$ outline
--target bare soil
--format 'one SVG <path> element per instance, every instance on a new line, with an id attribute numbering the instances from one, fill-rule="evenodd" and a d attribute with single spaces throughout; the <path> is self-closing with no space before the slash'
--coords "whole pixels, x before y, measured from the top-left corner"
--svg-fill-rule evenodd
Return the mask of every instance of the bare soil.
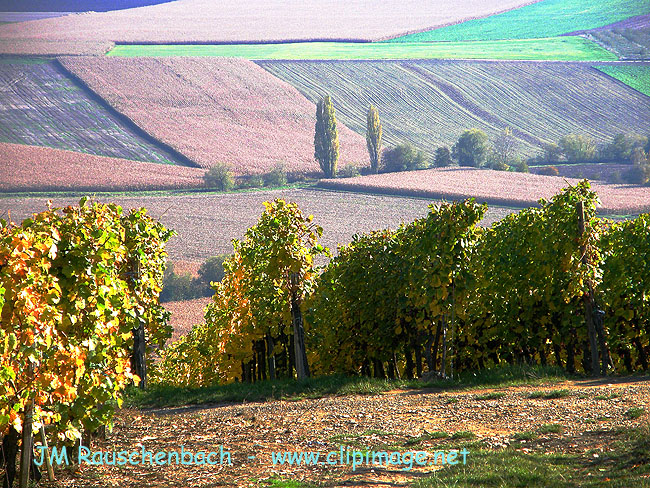
<path id="1" fill-rule="evenodd" d="M 317 451 L 322 454 L 341 449 L 400 451 L 435 451 L 459 448 L 464 441 L 452 437 L 442 440 L 431 434 L 442 431 L 450 435 L 471 430 L 476 436 L 473 446 L 499 451 L 509 445 L 525 452 L 559 452 L 581 454 L 590 451 L 589 456 L 606 455 L 615 440 L 628 428 L 647 425 L 650 402 L 650 377 L 618 379 L 569 381 L 541 386 L 522 386 L 493 389 L 487 388 L 459 391 L 397 390 L 370 396 L 357 395 L 288 401 L 279 400 L 260 403 L 202 406 L 154 410 L 123 410 L 117 415 L 113 432 L 93 446 L 93 451 L 133 450 L 164 451 L 180 450 L 181 444 L 188 451 L 218 451 L 221 445 L 231 453 L 232 465 L 216 466 L 139 465 L 135 466 L 90 466 L 84 463 L 75 474 L 59 473 L 59 482 L 52 486 L 81 487 L 113 486 L 128 487 L 159 487 L 266 486 L 270 478 L 318 483 L 324 486 L 393 487 L 406 486 L 436 469 L 454 469 L 455 466 L 440 467 L 434 466 L 406 471 L 398 467 L 362 466 L 353 471 L 351 466 L 273 466 L 270 451 Z M 561 432 L 541 433 L 531 441 L 515 440 L 515 433 L 532 432 L 547 424 L 561 424 Z M 530 398 L 531 392 L 569 389 L 568 396 L 553 399 Z M 638 419 L 631 419 L 627 412 L 632 408 L 644 408 L 646 413 Z M 492 400 L 479 399 L 484 394 L 500 391 L 505 396 Z M 471 447 L 466 463 L 471 463 Z"/>

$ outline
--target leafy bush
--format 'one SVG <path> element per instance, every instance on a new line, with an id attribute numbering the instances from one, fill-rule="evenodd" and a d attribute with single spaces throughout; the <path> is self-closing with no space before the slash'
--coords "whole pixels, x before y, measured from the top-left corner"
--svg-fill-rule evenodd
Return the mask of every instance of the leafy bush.
<path id="1" fill-rule="evenodd" d="M 385 150 L 382 155 L 382 164 L 383 162 L 382 172 L 395 172 L 415 170 L 420 169 L 424 169 L 428 167 L 428 159 L 425 153 L 415 148 L 412 144 L 407 143 L 403 143 L 391 148 Z"/>
<path id="2" fill-rule="evenodd" d="M 553 176 L 559 176 L 559 171 L 557 167 L 553 166 L 546 166 L 541 169 L 540 169 L 538 174 L 542 175 Z"/>
<path id="3" fill-rule="evenodd" d="M 449 148 L 445 146 L 438 148 L 435 153 L 434 164 L 435 167 L 449 167 L 452 163 L 451 152 Z"/>
<path id="4" fill-rule="evenodd" d="M 587 136 L 578 134 L 570 134 L 561 138 L 558 144 L 563 154 L 569 162 L 582 162 L 593 161 L 596 157 L 596 145 L 594 141 Z"/>
<path id="5" fill-rule="evenodd" d="M 217 163 L 208 170 L 203 177 L 204 181 L 206 187 L 216 189 L 222 191 L 228 191 L 234 189 L 234 178 L 229 166 L 223 163 Z"/>
<path id="6" fill-rule="evenodd" d="M 517 160 L 512 166 L 512 169 L 517 172 L 528 173 L 530 172 L 528 164 L 524 160 L 520 159 L 521 160 Z"/>
<path id="7" fill-rule="evenodd" d="M 460 166 L 479 167 L 485 163 L 489 150 L 488 138 L 486 134 L 479 129 L 471 129 L 465 131 L 453 147 L 452 152 L 453 156 L 457 161 Z"/>
<path id="8" fill-rule="evenodd" d="M 160 294 L 160 301 L 165 302 L 190 299 L 194 298 L 192 288 L 192 278 L 189 273 L 177 274 L 174 271 L 174 267 L 173 263 L 170 263 L 165 270 L 163 281 L 163 288 Z"/>
<path id="9" fill-rule="evenodd" d="M 631 184 L 646 185 L 650 183 L 650 164 L 636 164 L 623 174 L 623 180 L 627 183 Z"/>
<path id="10" fill-rule="evenodd" d="M 340 169 L 338 173 L 338 177 L 343 178 L 348 178 L 353 177 L 360 176 L 360 172 L 357 166 L 356 166 L 352 164 L 349 164 L 344 167 Z"/>
<path id="11" fill-rule="evenodd" d="M 283 163 L 277 163 L 274 168 L 263 176 L 265 186 L 276 187 L 283 186 L 287 185 L 287 173 L 285 167 Z"/>
<path id="12" fill-rule="evenodd" d="M 194 278 L 189 273 L 179 274 L 175 274 L 173 262 L 168 265 L 164 275 L 162 292 L 160 294 L 160 301 L 165 302 L 187 300 L 203 297 L 210 297 L 214 292 L 210 283 L 221 281 L 224 275 L 223 262 L 229 255 L 219 255 L 207 259 L 200 267 L 198 271 L 198 277 Z"/>
<path id="13" fill-rule="evenodd" d="M 238 184 L 239 188 L 260 188 L 264 187 L 264 179 L 263 175 L 252 175 L 242 178 Z"/>
<path id="14" fill-rule="evenodd" d="M 193 284 L 200 290 L 202 290 L 202 294 L 199 296 L 210 296 L 213 294 L 213 290 L 209 283 L 214 282 L 218 282 L 222 280 L 224 276 L 224 268 L 223 263 L 228 256 L 229 255 L 218 255 L 209 258 L 203 263 L 201 265 L 198 270 L 198 277 L 193 280 Z"/>
<path id="15" fill-rule="evenodd" d="M 637 148 L 642 149 L 648 142 L 648 138 L 636 135 L 627 136 L 624 134 L 617 134 L 610 143 L 601 148 L 599 152 L 599 158 L 603 161 L 622 163 L 633 163 L 633 156 Z"/>

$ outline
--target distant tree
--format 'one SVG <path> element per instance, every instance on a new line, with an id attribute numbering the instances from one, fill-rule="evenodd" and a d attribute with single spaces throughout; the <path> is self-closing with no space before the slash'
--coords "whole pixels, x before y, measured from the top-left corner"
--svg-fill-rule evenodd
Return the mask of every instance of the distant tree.
<path id="1" fill-rule="evenodd" d="M 224 276 L 224 269 L 223 262 L 230 256 L 226 255 L 218 255 L 209 258 L 204 262 L 201 265 L 198 270 L 198 276 L 193 281 L 193 286 L 197 288 L 197 296 L 210 296 L 214 294 L 214 291 L 211 286 L 211 282 L 218 282 L 222 280 Z"/>
<path id="2" fill-rule="evenodd" d="M 217 163 L 206 172 L 203 177 L 205 186 L 209 188 L 214 188 L 221 191 L 228 191 L 234 188 L 234 178 L 229 166 L 223 163 Z"/>
<path id="3" fill-rule="evenodd" d="M 194 298 L 192 290 L 192 279 L 190 273 L 178 274 L 174 272 L 174 267 L 173 263 L 169 263 L 164 272 L 163 283 L 163 287 L 160 293 L 160 302 L 166 302 L 184 300 Z"/>
<path id="4" fill-rule="evenodd" d="M 554 143 L 551 143 L 544 146 L 542 155 L 540 156 L 541 162 L 552 163 L 556 163 L 561 161 L 563 156 L 562 150 L 559 145 Z"/>
<path id="5" fill-rule="evenodd" d="M 330 96 L 325 96 L 317 105 L 315 133 L 314 139 L 315 153 L 315 157 L 326 177 L 333 179 L 336 175 L 337 164 L 339 155 L 339 146 L 338 133 L 336 125 L 335 111 Z"/>
<path id="6" fill-rule="evenodd" d="M 642 185 L 650 185 L 650 162 L 639 164 L 634 164 L 629 170 L 624 173 L 623 178 L 626 183 Z"/>
<path id="7" fill-rule="evenodd" d="M 367 128 L 366 139 L 370 160 L 371 172 L 375 174 L 379 172 L 379 166 L 382 141 L 382 126 L 379 117 L 378 110 L 372 105 L 370 105 L 367 116 Z"/>
<path id="8" fill-rule="evenodd" d="M 516 172 L 529 173 L 530 171 L 527 162 L 522 159 L 518 159 L 512 166 L 512 167 Z"/>
<path id="9" fill-rule="evenodd" d="M 283 186 L 287 185 L 288 181 L 287 174 L 285 167 L 283 163 L 277 163 L 271 171 L 267 173 L 263 176 L 265 185 L 271 187 L 276 187 Z"/>
<path id="10" fill-rule="evenodd" d="M 420 169 L 424 169 L 428 167 L 428 159 L 425 153 L 417 149 L 412 145 L 408 143 L 403 143 L 391 148 L 385 150 L 382 155 L 382 172 L 395 172 L 415 170 Z"/>
<path id="11" fill-rule="evenodd" d="M 558 145 L 568 162 L 583 162 L 594 161 L 596 154 L 596 145 L 594 141 L 587 136 L 579 134 L 570 134 L 561 138 Z"/>
<path id="12" fill-rule="evenodd" d="M 516 156 L 517 147 L 518 145 L 517 140 L 514 136 L 511 128 L 507 127 L 495 138 L 493 145 L 493 150 L 494 162 L 501 167 L 509 166 L 513 163 Z"/>
<path id="13" fill-rule="evenodd" d="M 460 166 L 480 167 L 484 164 L 489 151 L 488 137 L 482 130 L 478 129 L 465 130 L 452 149 L 452 154 Z"/>
<path id="14" fill-rule="evenodd" d="M 611 142 L 602 147 L 599 153 L 599 157 L 602 161 L 624 163 L 632 163 L 634 154 L 637 149 L 645 150 L 644 148 L 648 143 L 648 139 L 642 136 L 634 135 L 617 134 L 612 140 Z"/>
<path id="15" fill-rule="evenodd" d="M 449 148 L 445 146 L 441 147 L 438 147 L 435 153 L 434 164 L 435 167 L 446 167 L 452 165 L 451 152 Z"/>

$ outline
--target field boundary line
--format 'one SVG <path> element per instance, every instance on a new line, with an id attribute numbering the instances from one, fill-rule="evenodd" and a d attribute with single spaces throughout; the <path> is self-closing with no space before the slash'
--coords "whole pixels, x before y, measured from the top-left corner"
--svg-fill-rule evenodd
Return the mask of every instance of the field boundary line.
<path id="1" fill-rule="evenodd" d="M 151 144 L 155 145 L 178 161 L 178 166 L 184 166 L 203 169 L 200 165 L 189 158 L 171 146 L 156 138 L 142 128 L 129 117 L 125 114 L 118 110 L 105 99 L 95 91 L 82 79 L 62 64 L 58 56 L 53 59 L 54 66 L 58 69 L 74 83 L 87 93 L 92 100 L 98 103 L 127 127 L 135 132 L 135 134 Z"/>

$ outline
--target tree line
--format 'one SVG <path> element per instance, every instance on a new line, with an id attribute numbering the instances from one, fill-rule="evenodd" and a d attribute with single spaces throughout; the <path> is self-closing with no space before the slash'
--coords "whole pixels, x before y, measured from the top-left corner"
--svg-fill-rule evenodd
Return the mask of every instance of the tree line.
<path id="1" fill-rule="evenodd" d="M 370 163 L 367 173 L 407 171 L 454 165 L 508 171 L 529 172 L 529 165 L 537 164 L 601 162 L 627 163 L 633 166 L 621 176 L 627 183 L 646 184 L 650 182 L 650 137 L 636 135 L 616 134 L 610 143 L 598 145 L 591 137 L 581 134 L 568 134 L 555 143 L 545 145 L 538 155 L 527 159 L 518 154 L 518 142 L 511 128 L 507 127 L 491 142 L 485 132 L 476 128 L 465 130 L 451 147 L 441 146 L 436 149 L 433 159 L 410 143 L 404 143 L 382 150 L 382 127 L 377 108 L 370 104 L 367 115 L 366 139 Z M 327 179 L 336 177 L 339 148 L 335 111 L 330 96 L 325 96 L 317 105 L 315 137 L 315 157 Z M 559 174 L 551 169 L 542 174 Z M 349 171 L 345 176 L 357 176 Z"/>

